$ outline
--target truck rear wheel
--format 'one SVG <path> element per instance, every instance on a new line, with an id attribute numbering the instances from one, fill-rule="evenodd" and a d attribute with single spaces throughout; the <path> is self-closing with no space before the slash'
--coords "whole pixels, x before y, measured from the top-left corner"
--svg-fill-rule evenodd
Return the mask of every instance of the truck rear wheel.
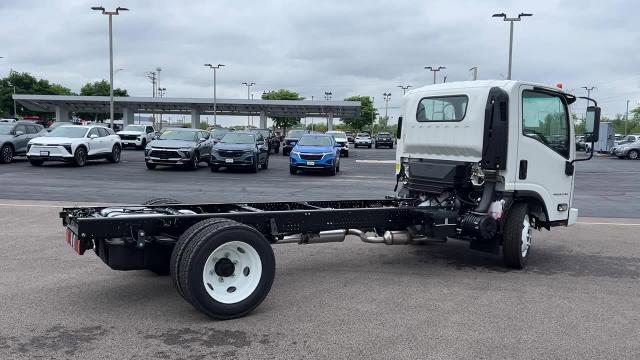
<path id="1" fill-rule="evenodd" d="M 211 219 L 220 221 L 207 224 L 186 238 L 181 254 L 177 257 L 177 266 L 171 268 L 174 280 L 182 291 L 184 298 L 200 311 L 214 319 L 230 319 L 244 316 L 257 307 L 264 299 L 270 290 L 275 274 L 275 258 L 270 243 L 262 234 L 252 227 L 231 220 Z"/>
<path id="2" fill-rule="evenodd" d="M 503 235 L 503 241 L 502 245 L 503 251 L 503 259 L 506 266 L 511 268 L 520 269 L 525 268 L 529 256 L 534 225 L 531 218 L 528 213 L 528 205 L 523 202 L 518 202 L 513 205 L 507 214 Z"/>

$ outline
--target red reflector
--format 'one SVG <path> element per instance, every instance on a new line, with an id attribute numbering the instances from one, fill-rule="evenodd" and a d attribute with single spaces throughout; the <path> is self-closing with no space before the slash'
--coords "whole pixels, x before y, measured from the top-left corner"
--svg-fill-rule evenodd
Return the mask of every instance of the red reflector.
<path id="1" fill-rule="evenodd" d="M 71 245 L 73 233 L 72 232 L 69 228 L 67 228 L 66 233 L 66 242 Z"/>

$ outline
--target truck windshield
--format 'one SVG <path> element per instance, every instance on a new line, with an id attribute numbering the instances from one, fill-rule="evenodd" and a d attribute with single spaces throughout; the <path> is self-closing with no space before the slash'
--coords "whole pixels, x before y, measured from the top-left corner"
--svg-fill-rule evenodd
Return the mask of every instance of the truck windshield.
<path id="1" fill-rule="evenodd" d="M 164 140 L 176 140 L 191 141 L 195 141 L 196 132 L 188 130 L 182 130 L 172 129 L 163 131 L 159 138 L 159 139 Z"/>
<path id="2" fill-rule="evenodd" d="M 233 133 L 229 133 L 225 135 L 224 135 L 220 141 L 220 143 L 245 144 L 253 144 L 255 141 L 255 137 L 253 134 Z"/>
<path id="3" fill-rule="evenodd" d="M 87 132 L 88 128 L 83 127 L 67 126 L 61 126 L 51 131 L 47 136 L 52 137 L 57 137 L 78 138 L 83 138 Z"/>
<path id="4" fill-rule="evenodd" d="M 124 128 L 124 131 L 130 131 L 145 132 L 145 125 L 129 125 Z"/>
<path id="5" fill-rule="evenodd" d="M 299 140 L 298 144 L 300 145 L 307 146 L 331 146 L 331 142 L 332 143 L 330 138 L 326 136 L 304 136 Z"/>

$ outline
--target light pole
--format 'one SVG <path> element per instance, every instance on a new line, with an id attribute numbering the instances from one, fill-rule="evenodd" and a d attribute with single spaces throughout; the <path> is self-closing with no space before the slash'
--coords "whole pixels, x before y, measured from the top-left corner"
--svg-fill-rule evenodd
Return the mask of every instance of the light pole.
<path id="1" fill-rule="evenodd" d="M 16 86 L 11 81 L 8 85 L 13 87 L 13 93 L 14 97 L 13 100 L 14 118 L 17 118 L 17 110 L 15 97 L 16 93 Z"/>
<path id="2" fill-rule="evenodd" d="M 214 119 L 214 127 L 217 126 L 217 105 L 216 84 L 216 73 L 217 69 L 218 69 L 225 66 L 224 64 L 213 65 L 209 63 L 210 64 L 204 64 L 204 66 L 208 67 L 213 70 L 214 87 L 213 91 L 214 107 L 213 105 Z"/>
<path id="3" fill-rule="evenodd" d="M 446 69 L 446 67 L 442 66 L 435 67 L 429 66 L 425 66 L 424 70 L 425 69 L 433 72 L 433 84 L 436 84 L 436 73 L 440 71 Z"/>
<path id="4" fill-rule="evenodd" d="M 478 71 L 478 67 L 476 66 L 469 68 L 469 71 L 473 71 L 473 79 L 474 81 L 477 80 Z"/>
<path id="5" fill-rule="evenodd" d="M 254 83 L 256 82 L 243 82 L 242 85 L 246 85 L 247 87 L 247 98 L 249 101 L 250 97 L 250 87 L 256 84 Z M 247 117 L 247 126 L 251 125 L 250 124 L 250 111 Z"/>
<path id="6" fill-rule="evenodd" d="M 330 101 L 332 96 L 332 92 L 327 92 L 323 93 L 325 94 L 325 100 Z"/>
<path id="7" fill-rule="evenodd" d="M 625 124 L 625 137 L 628 133 L 627 130 L 629 114 L 629 104 L 630 100 L 627 100 L 626 103 L 626 107 Z M 15 106 L 15 102 L 14 100 L 14 104 Z M 15 90 L 15 87 L 14 88 Z M 15 91 L 14 92 L 15 94 Z"/>
<path id="8" fill-rule="evenodd" d="M 406 93 L 406 89 L 407 90 L 413 86 L 409 85 L 405 85 L 407 86 L 400 85 L 398 86 L 396 86 L 402 89 L 403 91 L 403 95 L 407 94 Z"/>
<path id="9" fill-rule="evenodd" d="M 157 84 L 156 88 L 156 92 L 158 92 L 160 87 L 160 76 L 162 69 L 159 67 L 157 67 L 156 70 L 157 78 L 156 82 Z"/>
<path id="10" fill-rule="evenodd" d="M 388 103 L 390 99 L 391 93 L 383 93 L 383 98 L 385 102 L 385 118 L 389 117 L 388 116 Z"/>
<path id="11" fill-rule="evenodd" d="M 104 7 L 99 6 L 97 7 L 91 7 L 92 10 L 99 11 L 104 15 L 108 15 L 109 23 L 109 45 L 110 67 L 110 127 L 115 130 L 114 127 L 114 112 L 113 89 L 113 54 L 112 31 L 112 15 L 119 15 L 119 11 L 129 11 L 129 8 L 118 7 L 113 11 L 106 11 Z"/>
<path id="12" fill-rule="evenodd" d="M 512 68 L 512 55 L 513 41 L 513 37 L 514 21 L 521 21 L 522 17 L 528 17 L 533 16 L 533 14 L 527 13 L 519 13 L 518 17 L 512 18 L 507 17 L 506 13 L 498 13 L 492 15 L 492 17 L 501 18 L 505 21 L 510 22 L 510 33 L 509 52 L 508 73 L 507 80 L 511 80 Z"/>

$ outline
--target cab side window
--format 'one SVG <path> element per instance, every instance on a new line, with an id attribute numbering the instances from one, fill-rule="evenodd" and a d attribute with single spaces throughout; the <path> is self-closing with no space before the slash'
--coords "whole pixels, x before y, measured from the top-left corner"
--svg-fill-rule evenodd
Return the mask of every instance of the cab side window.
<path id="1" fill-rule="evenodd" d="M 14 129 L 14 134 L 17 134 L 18 132 L 22 132 L 23 134 L 27 134 L 26 126 L 24 125 L 17 125 Z"/>
<path id="2" fill-rule="evenodd" d="M 110 135 L 107 129 L 101 128 L 98 129 L 99 135 L 101 137 L 105 137 Z"/>
<path id="3" fill-rule="evenodd" d="M 98 130 L 98 128 L 92 128 L 87 135 L 88 139 L 89 138 L 93 135 L 95 135 L 99 137 L 100 136 Z"/>
<path id="4" fill-rule="evenodd" d="M 154 131 L 153 127 L 147 126 L 146 128 L 146 132 L 147 134 L 151 133 L 155 132 Z"/>
<path id="5" fill-rule="evenodd" d="M 535 139 L 564 157 L 568 158 L 570 153 L 569 130 L 569 120 L 566 102 L 560 95 L 556 95 L 548 92 L 525 90 L 522 94 L 522 127 L 523 135 Z"/>

